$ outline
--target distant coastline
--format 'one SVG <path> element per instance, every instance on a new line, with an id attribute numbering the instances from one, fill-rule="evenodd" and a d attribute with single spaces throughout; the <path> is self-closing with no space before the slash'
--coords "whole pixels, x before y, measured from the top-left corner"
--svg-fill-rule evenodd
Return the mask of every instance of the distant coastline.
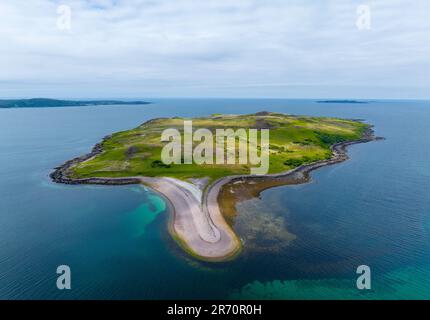
<path id="1" fill-rule="evenodd" d="M 368 101 L 350 100 L 318 100 L 317 103 L 337 103 L 354 104 L 365 104 L 369 103 Z"/>
<path id="2" fill-rule="evenodd" d="M 68 107 L 87 106 L 110 105 L 144 105 L 149 104 L 152 102 L 142 101 L 131 101 L 109 100 L 61 100 L 45 98 L 33 98 L 31 99 L 6 99 L 0 100 L 0 108 L 31 108 L 54 107 Z"/>

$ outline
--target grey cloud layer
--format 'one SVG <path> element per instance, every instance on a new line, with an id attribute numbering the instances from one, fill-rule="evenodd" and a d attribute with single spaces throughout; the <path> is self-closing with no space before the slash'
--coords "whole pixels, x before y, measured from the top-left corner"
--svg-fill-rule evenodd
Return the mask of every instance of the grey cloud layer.
<path id="1" fill-rule="evenodd" d="M 314 96 L 325 92 L 320 88 L 336 88 L 341 86 L 361 94 L 377 95 L 374 88 L 379 86 L 385 98 L 391 88 L 404 87 L 403 93 L 408 97 L 413 93 L 419 97 L 430 88 L 430 19 L 430 2 L 424 0 L 411 2 L 396 0 L 371 0 L 366 2 L 372 9 L 372 30 L 362 32 L 356 28 L 356 10 L 361 1 L 281 1 L 223 0 L 209 1 L 171 0 L 143 1 L 134 0 L 56 1 L 42 0 L 12 1 L 0 0 L 0 38 L 2 45 L 0 52 L 0 69 L 1 96 L 15 96 L 48 92 L 71 97 L 70 88 L 74 88 L 74 95 L 88 97 L 92 95 L 135 96 L 194 96 L 198 95 L 223 96 L 252 96 L 257 93 L 264 96 Z M 69 32 L 56 29 L 57 7 L 60 3 L 72 7 L 72 28 Z"/>

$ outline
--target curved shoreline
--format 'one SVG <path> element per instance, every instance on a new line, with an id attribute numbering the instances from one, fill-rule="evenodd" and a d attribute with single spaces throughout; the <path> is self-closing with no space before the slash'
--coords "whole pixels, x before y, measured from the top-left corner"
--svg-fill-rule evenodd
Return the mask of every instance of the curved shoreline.
<path id="1" fill-rule="evenodd" d="M 50 175 L 51 179 L 56 183 L 77 184 L 118 185 L 143 184 L 148 186 L 159 193 L 168 200 L 172 208 L 173 219 L 169 229 L 173 237 L 183 249 L 199 259 L 209 261 L 224 261 L 232 258 L 238 254 L 242 247 L 242 242 L 225 219 L 220 206 L 220 194 L 223 187 L 230 183 L 250 181 L 250 180 L 260 182 L 297 176 L 303 177 L 317 168 L 342 162 L 348 159 L 347 146 L 360 143 L 364 143 L 379 139 L 374 134 L 372 127 L 369 127 L 360 139 L 338 143 L 331 146 L 332 157 L 328 159 L 306 164 L 281 173 L 261 175 L 237 175 L 220 178 L 207 187 L 200 202 L 186 187 L 171 178 L 137 176 L 121 178 L 110 178 L 106 177 L 74 179 L 69 176 L 69 169 L 76 164 L 83 162 L 103 152 L 102 145 L 103 141 L 111 137 L 105 136 L 101 142 L 96 144 L 90 153 L 73 159 L 56 168 Z M 304 183 L 298 179 L 296 183 Z"/>

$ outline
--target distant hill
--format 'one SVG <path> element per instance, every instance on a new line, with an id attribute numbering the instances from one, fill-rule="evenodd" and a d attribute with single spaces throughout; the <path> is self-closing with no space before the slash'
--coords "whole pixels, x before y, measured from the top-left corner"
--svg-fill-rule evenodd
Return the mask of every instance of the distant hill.
<path id="1" fill-rule="evenodd" d="M 321 100 L 319 101 L 315 101 L 318 103 L 337 103 L 354 104 L 363 104 L 370 103 L 366 101 L 350 100 Z"/>
<path id="2" fill-rule="evenodd" d="M 106 100 L 62 100 L 43 98 L 34 98 L 32 99 L 14 99 L 0 100 L 0 108 L 26 108 L 49 107 L 61 107 L 84 106 L 109 105 L 139 105 L 148 104 L 151 102 L 139 101 L 128 101 Z"/>

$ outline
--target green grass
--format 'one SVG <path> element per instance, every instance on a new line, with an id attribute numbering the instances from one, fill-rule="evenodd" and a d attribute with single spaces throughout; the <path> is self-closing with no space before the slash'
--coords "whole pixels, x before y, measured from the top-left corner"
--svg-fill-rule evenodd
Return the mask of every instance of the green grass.
<path id="1" fill-rule="evenodd" d="M 267 115 L 213 115 L 209 117 L 188 119 L 180 118 L 158 119 L 131 130 L 115 133 L 108 139 L 103 142 L 103 152 L 95 157 L 71 168 L 72 177 L 77 178 L 99 177 L 158 176 L 174 177 L 180 179 L 208 177 L 212 180 L 225 176 L 237 174 L 249 174 L 251 165 L 220 165 L 176 164 L 166 165 L 161 162 L 161 151 L 165 143 L 160 141 L 162 130 L 169 128 L 176 128 L 182 133 L 184 120 L 193 120 L 193 131 L 202 128 L 206 128 L 212 131 L 214 136 L 216 128 L 231 128 L 235 130 L 242 128 L 270 127 L 270 160 L 269 173 L 282 172 L 303 164 L 327 158 L 331 156 L 330 146 L 337 142 L 359 139 L 368 126 L 361 122 L 349 120 L 298 116 L 271 113 Z M 200 143 L 195 141 L 194 146 Z"/>

